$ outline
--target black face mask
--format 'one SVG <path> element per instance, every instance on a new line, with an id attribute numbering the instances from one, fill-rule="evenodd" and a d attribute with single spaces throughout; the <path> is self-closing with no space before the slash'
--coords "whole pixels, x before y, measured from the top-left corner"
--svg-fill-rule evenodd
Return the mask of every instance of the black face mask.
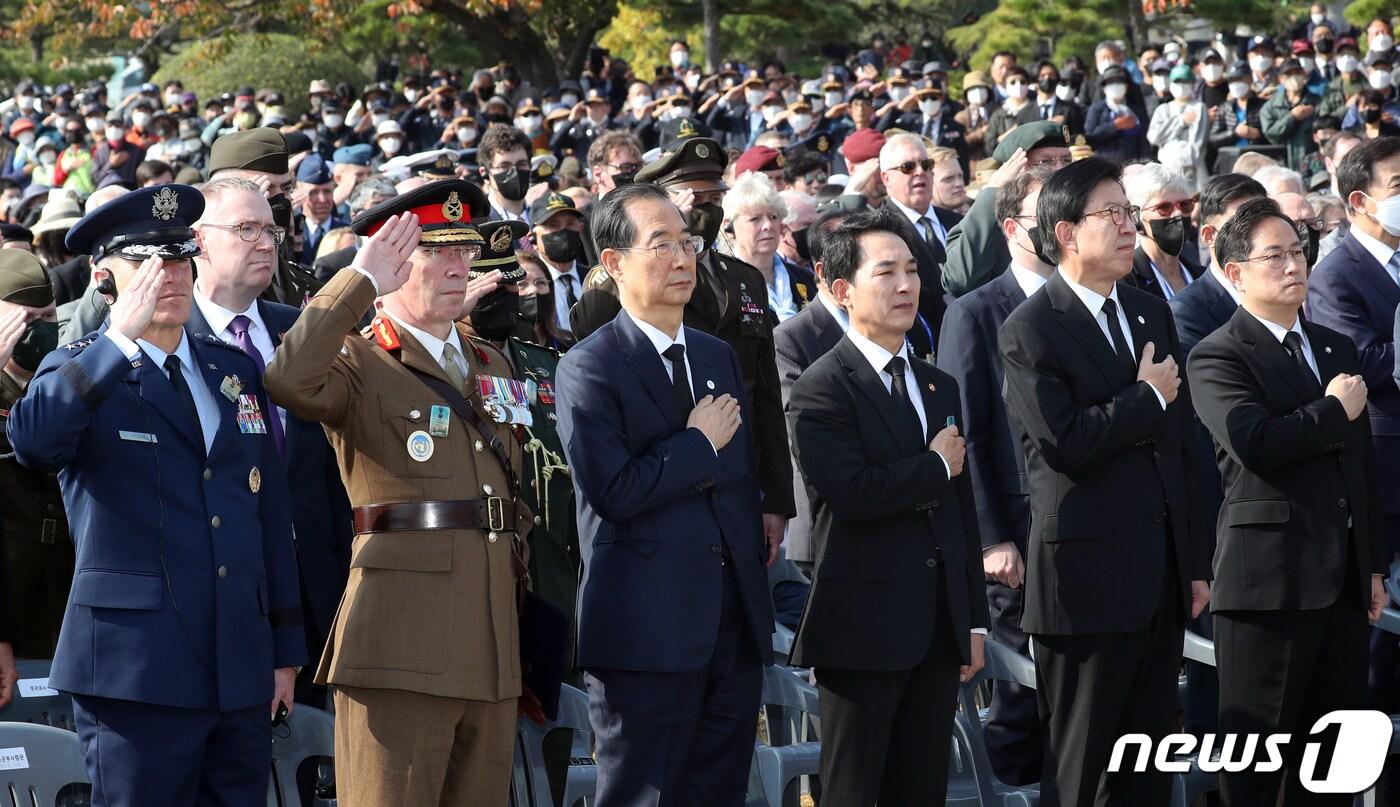
<path id="1" fill-rule="evenodd" d="M 1380 121 L 1383 113 L 1382 108 L 1371 108 L 1360 109 L 1360 116 L 1363 121 L 1368 124 L 1374 124 Z"/>
<path id="2" fill-rule="evenodd" d="M 720 230 L 724 215 L 722 207 L 715 203 L 694 204 L 688 216 L 688 231 L 693 235 L 699 236 L 704 240 L 705 248 L 709 250 Z"/>
<path id="3" fill-rule="evenodd" d="M 811 260 L 810 245 L 808 239 L 808 230 L 804 228 L 792 232 L 793 241 L 797 254 L 803 261 L 810 262 Z"/>
<path id="4" fill-rule="evenodd" d="M 491 112 L 486 115 L 487 121 L 491 123 L 509 123 L 510 119 L 508 113 L 499 113 Z"/>
<path id="5" fill-rule="evenodd" d="M 59 327 L 57 323 L 43 320 L 37 320 L 30 322 L 24 335 L 14 347 L 11 357 L 20 368 L 31 373 L 37 370 L 43 359 L 58 346 Z"/>
<path id="6" fill-rule="evenodd" d="M 482 337 L 491 341 L 502 341 L 509 337 L 514 331 L 515 324 L 519 317 L 520 298 L 515 292 L 504 289 L 499 289 L 485 296 L 472 310 L 470 316 L 472 327 Z"/>
<path id="7" fill-rule="evenodd" d="M 503 171 L 493 172 L 491 176 L 500 194 L 506 199 L 513 201 L 523 200 L 527 192 L 529 183 L 529 169 L 510 168 Z"/>
<path id="8" fill-rule="evenodd" d="M 1328 55 L 1333 52 L 1335 45 L 1335 39 L 1327 38 L 1317 40 L 1313 45 L 1317 53 L 1324 55 Z"/>
<path id="9" fill-rule="evenodd" d="M 1319 231 L 1300 223 L 1297 227 L 1297 232 L 1304 247 L 1307 266 L 1310 270 L 1317 260 L 1321 235 Z"/>
<path id="10" fill-rule="evenodd" d="M 621 172 L 613 175 L 612 179 L 615 187 L 620 187 L 625 185 L 632 184 L 635 180 L 635 172 Z"/>
<path id="11" fill-rule="evenodd" d="M 1047 94 L 1053 94 L 1059 82 L 1059 79 L 1050 78 L 1045 79 L 1041 79 L 1038 84 L 1038 87 L 1041 92 Z"/>
<path id="12" fill-rule="evenodd" d="M 1186 232 L 1185 218 L 1178 216 L 1172 218 L 1147 222 L 1151 237 L 1164 252 L 1173 256 L 1180 256 L 1184 247 Z"/>
<path id="13" fill-rule="evenodd" d="M 581 234 L 572 230 L 561 230 L 543 234 L 540 238 L 540 244 L 546 256 L 553 262 L 562 264 L 577 260 L 583 255 L 583 245 Z"/>
<path id="14" fill-rule="evenodd" d="M 1038 226 L 1026 229 L 1027 236 L 1031 242 L 1034 249 L 1034 255 L 1039 261 L 1048 266 L 1056 266 L 1055 262 L 1048 258 L 1043 251 L 1043 242 L 1040 228 Z"/>
<path id="15" fill-rule="evenodd" d="M 77 145 L 82 144 L 85 140 L 85 134 L 81 131 L 67 131 L 65 134 L 65 141 L 71 145 Z"/>
<path id="16" fill-rule="evenodd" d="M 274 223 L 283 228 L 288 234 L 279 248 L 279 254 L 282 258 L 291 259 L 292 251 L 294 247 L 294 238 L 289 236 L 293 235 L 294 221 L 293 209 L 289 198 L 282 192 L 268 198 Z"/>
<path id="17" fill-rule="evenodd" d="M 528 297 L 520 297 L 518 301 L 518 316 L 520 320 L 532 326 L 538 322 L 539 318 L 541 295 L 536 294 Z"/>

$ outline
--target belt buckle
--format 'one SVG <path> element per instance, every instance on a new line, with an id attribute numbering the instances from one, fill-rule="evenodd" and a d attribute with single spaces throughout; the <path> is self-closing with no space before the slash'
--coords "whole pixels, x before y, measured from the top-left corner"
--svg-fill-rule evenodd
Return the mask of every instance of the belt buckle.
<path id="1" fill-rule="evenodd" d="M 504 508 L 504 503 L 501 497 L 492 496 L 486 498 L 488 521 L 489 530 L 495 532 L 506 531 Z"/>

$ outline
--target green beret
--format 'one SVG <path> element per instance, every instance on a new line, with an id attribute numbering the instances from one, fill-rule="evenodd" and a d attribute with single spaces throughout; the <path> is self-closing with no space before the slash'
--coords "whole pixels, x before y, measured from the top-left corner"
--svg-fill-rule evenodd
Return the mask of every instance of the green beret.
<path id="1" fill-rule="evenodd" d="M 0 249 L 0 300 L 9 303 L 38 308 L 47 306 L 55 302 L 53 289 L 48 275 L 39 259 L 30 252 L 19 249 Z"/>
<path id="2" fill-rule="evenodd" d="M 711 183 L 712 187 L 696 189 L 701 190 L 728 190 L 722 178 L 728 159 L 726 152 L 715 140 L 705 137 L 692 137 L 678 143 L 676 151 L 647 164 L 636 174 L 635 181 L 652 183 L 664 186 L 685 182 L 698 181 Z"/>
<path id="3" fill-rule="evenodd" d="M 1036 147 L 1069 147 L 1069 135 L 1067 127 L 1062 124 L 1051 121 L 1036 121 L 1019 125 L 1003 137 L 994 150 L 993 158 L 1004 165 L 1019 148 L 1028 152 Z"/>
<path id="4" fill-rule="evenodd" d="M 268 127 L 258 127 L 229 134 L 217 139 L 212 147 L 207 171 L 211 177 L 221 170 L 230 169 L 241 169 L 259 171 L 277 175 L 289 173 L 289 154 L 285 139 L 279 130 Z"/>

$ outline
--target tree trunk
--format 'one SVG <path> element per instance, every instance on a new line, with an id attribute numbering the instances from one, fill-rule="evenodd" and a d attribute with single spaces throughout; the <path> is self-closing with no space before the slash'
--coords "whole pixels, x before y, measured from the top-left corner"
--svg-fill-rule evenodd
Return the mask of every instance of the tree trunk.
<path id="1" fill-rule="evenodd" d="M 47 36 L 46 32 L 39 31 L 30 35 L 29 40 L 32 61 L 36 65 L 42 64 L 44 57 L 46 40 Z"/>
<path id="2" fill-rule="evenodd" d="M 1149 40 L 1148 31 L 1148 23 L 1143 9 L 1142 0 L 1128 0 L 1128 43 L 1131 55 L 1139 54 Z"/>
<path id="3" fill-rule="evenodd" d="M 540 88 L 559 84 L 559 68 L 551 55 L 552 50 L 541 35 L 530 26 L 528 16 L 514 4 L 508 9 L 497 11 L 489 15 L 479 16 L 450 0 L 431 0 L 426 8 L 463 28 L 463 33 L 491 47 L 514 63 L 522 78 Z"/>
<path id="4" fill-rule="evenodd" d="M 717 71 L 722 60 L 721 55 L 719 0 L 702 0 L 703 22 L 705 41 L 706 65 L 705 69 L 707 73 L 713 73 Z"/>

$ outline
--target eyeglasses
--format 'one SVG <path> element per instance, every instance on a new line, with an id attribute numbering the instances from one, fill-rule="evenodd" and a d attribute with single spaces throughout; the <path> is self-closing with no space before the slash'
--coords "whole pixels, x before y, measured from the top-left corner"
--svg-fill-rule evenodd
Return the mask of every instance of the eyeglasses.
<path id="1" fill-rule="evenodd" d="M 894 169 L 906 175 L 912 175 L 916 169 L 921 169 L 925 172 L 931 172 L 936 162 L 932 159 L 926 158 L 921 160 L 910 160 L 895 166 Z"/>
<path id="2" fill-rule="evenodd" d="M 1177 202 L 1163 202 L 1149 206 L 1144 209 L 1150 211 L 1160 218 L 1171 218 L 1174 212 L 1182 216 L 1190 216 L 1195 209 L 1196 201 L 1188 198 Z"/>
<path id="3" fill-rule="evenodd" d="M 817 172 L 805 175 L 802 178 L 805 183 L 809 185 L 815 185 L 826 184 L 829 179 L 829 174 L 824 172 Z"/>
<path id="4" fill-rule="evenodd" d="M 526 160 L 511 164 L 502 164 L 494 166 L 490 170 L 493 172 L 500 172 L 518 169 L 521 170 L 530 170 L 530 161 Z"/>
<path id="5" fill-rule="evenodd" d="M 1272 270 L 1280 270 L 1285 268 L 1289 262 L 1306 265 L 1306 252 L 1301 249 L 1292 249 L 1281 252 L 1243 259 L 1241 263 L 1258 262 L 1263 263 Z"/>
<path id="6" fill-rule="evenodd" d="M 1302 230 L 1305 229 L 1317 231 L 1322 230 L 1326 223 L 1322 217 L 1317 217 L 1297 219 L 1295 223 L 1298 229 Z"/>
<path id="7" fill-rule="evenodd" d="M 477 245 L 468 245 L 466 246 L 442 247 L 420 247 L 414 250 L 429 260 L 435 260 L 444 256 L 455 257 L 465 263 L 474 261 L 481 255 L 481 247 Z"/>
<path id="8" fill-rule="evenodd" d="M 232 225 L 201 222 L 201 226 L 212 227 L 236 232 L 241 240 L 245 242 L 254 243 L 258 241 L 264 233 L 271 237 L 275 245 L 281 245 L 285 239 L 286 229 L 277 225 L 262 225 L 248 222 Z"/>
<path id="9" fill-rule="evenodd" d="M 613 164 L 610 163 L 606 166 L 613 169 L 618 173 L 625 174 L 636 174 L 643 167 L 641 163 L 635 163 Z"/>
<path id="10" fill-rule="evenodd" d="M 1126 218 L 1136 225 L 1141 223 L 1141 208 L 1134 206 L 1111 205 L 1101 210 L 1085 213 L 1083 217 L 1098 217 L 1107 215 L 1115 225 L 1121 226 Z"/>
<path id="11" fill-rule="evenodd" d="M 1069 155 L 1062 157 L 1051 157 L 1027 163 L 1027 167 L 1032 168 L 1045 166 L 1057 169 L 1069 166 L 1073 160 Z"/>
<path id="12" fill-rule="evenodd" d="M 682 250 L 688 255 L 694 256 L 704 251 L 705 243 L 703 238 L 699 236 L 691 236 L 679 241 L 664 241 L 650 247 L 631 247 L 617 248 L 621 251 L 648 251 L 653 252 L 658 260 L 664 261 L 673 259 L 677 254 L 677 250 Z"/>

